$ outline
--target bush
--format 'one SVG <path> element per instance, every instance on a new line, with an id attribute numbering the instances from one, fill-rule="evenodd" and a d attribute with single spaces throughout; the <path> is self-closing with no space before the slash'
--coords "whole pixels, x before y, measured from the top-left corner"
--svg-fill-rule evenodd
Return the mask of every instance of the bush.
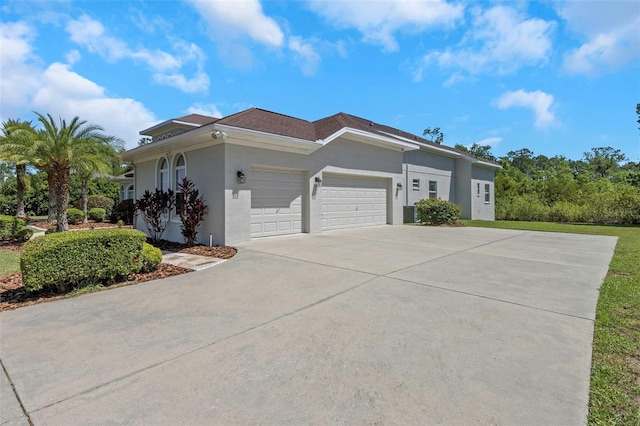
<path id="1" fill-rule="evenodd" d="M 104 208 L 93 208 L 88 211 L 89 219 L 99 222 L 105 221 L 104 220 L 106 216 L 106 212 Z"/>
<path id="2" fill-rule="evenodd" d="M 82 210 L 74 208 L 70 208 L 68 209 L 67 210 L 67 217 L 68 223 L 74 225 L 79 223 L 83 221 L 85 217 L 84 213 Z"/>
<path id="3" fill-rule="evenodd" d="M 87 210 L 89 211 L 95 208 L 101 208 L 105 210 L 105 217 L 109 217 L 113 210 L 114 204 L 114 200 L 106 196 L 102 195 L 90 195 L 87 199 Z"/>
<path id="4" fill-rule="evenodd" d="M 0 215 L 0 240 L 9 241 L 16 241 L 20 242 L 29 240 L 33 234 L 33 231 L 25 226 L 25 220 L 10 216 Z"/>
<path id="5" fill-rule="evenodd" d="M 436 198 L 432 198 L 428 199 L 423 199 L 415 204 L 417 218 L 421 223 L 434 225 L 449 224 L 453 224 L 458 223 L 462 210 L 460 206 L 448 201 L 441 200 Z"/>
<path id="6" fill-rule="evenodd" d="M 141 256 L 138 263 L 137 268 L 137 272 L 145 273 L 155 271 L 158 267 L 162 260 L 162 253 L 160 249 L 155 247 L 152 245 L 145 242 L 142 249 Z"/>
<path id="7" fill-rule="evenodd" d="M 581 222 L 585 220 L 586 214 L 585 210 L 582 206 L 572 203 L 564 201 L 559 201 L 552 206 L 548 215 L 548 219 L 553 222 Z"/>
<path id="8" fill-rule="evenodd" d="M 102 229 L 86 231 L 55 233 L 34 239 L 26 243 L 21 254 L 20 262 L 24 286 L 29 291 L 35 291 L 44 288 L 54 288 L 61 292 L 75 287 L 102 282 L 108 283 L 138 270 L 146 235 L 140 231 L 119 229 Z"/>
<path id="9" fill-rule="evenodd" d="M 129 199 L 120 202 L 115 206 L 112 213 L 110 217 L 112 223 L 116 223 L 120 221 L 128 225 L 132 225 L 135 211 L 135 205 L 133 200 Z"/>

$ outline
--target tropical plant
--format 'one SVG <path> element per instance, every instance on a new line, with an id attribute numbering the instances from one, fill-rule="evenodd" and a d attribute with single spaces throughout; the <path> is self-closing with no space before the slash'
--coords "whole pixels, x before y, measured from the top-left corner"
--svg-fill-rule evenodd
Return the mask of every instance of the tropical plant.
<path id="1" fill-rule="evenodd" d="M 34 166 L 46 172 L 50 193 L 50 202 L 55 201 L 56 225 L 58 231 L 68 231 L 68 223 L 66 213 L 69 202 L 69 192 L 70 174 L 73 169 L 84 170 L 101 168 L 104 162 L 104 154 L 110 150 L 116 150 L 122 145 L 122 141 L 115 137 L 106 135 L 102 133 L 104 129 L 100 125 L 90 124 L 76 116 L 69 122 L 61 118 L 58 125 L 50 114 L 44 115 L 36 113 L 43 128 L 37 131 L 29 130 L 33 137 L 33 143 L 26 151 Z"/>
<path id="2" fill-rule="evenodd" d="M 171 188 L 164 191 L 160 189 L 155 189 L 154 193 L 146 189 L 141 198 L 135 202 L 135 209 L 140 212 L 153 241 L 158 242 L 170 222 L 171 215 L 175 204 L 175 197 Z"/>
<path id="3" fill-rule="evenodd" d="M 181 224 L 181 232 L 188 247 L 192 247 L 195 242 L 199 227 L 208 209 L 203 197 L 195 187 L 194 183 L 185 176 L 179 184 L 179 191 L 181 195 L 179 202 L 177 202 L 177 210 L 180 216 Z"/>
<path id="4" fill-rule="evenodd" d="M 26 170 L 27 164 L 31 162 L 29 154 L 33 141 L 34 130 L 30 122 L 10 119 L 2 123 L 0 139 L 0 159 L 10 162 L 15 164 L 16 178 L 17 196 L 16 217 L 26 217 L 25 210 Z"/>

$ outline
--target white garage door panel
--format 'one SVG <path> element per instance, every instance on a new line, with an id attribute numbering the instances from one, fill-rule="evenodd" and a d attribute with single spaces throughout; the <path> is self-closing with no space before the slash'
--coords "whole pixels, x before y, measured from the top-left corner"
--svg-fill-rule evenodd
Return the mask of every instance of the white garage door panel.
<path id="1" fill-rule="evenodd" d="M 264 170 L 252 169 L 251 188 L 251 237 L 258 237 L 298 233 L 302 232 L 302 201 L 303 173 L 284 171 Z"/>
<path id="2" fill-rule="evenodd" d="M 321 223 L 322 229 L 334 229 L 387 224 L 386 214 L 387 210 L 387 184 L 385 179 L 373 179 L 325 175 L 323 180 L 322 195 L 322 218 Z"/>

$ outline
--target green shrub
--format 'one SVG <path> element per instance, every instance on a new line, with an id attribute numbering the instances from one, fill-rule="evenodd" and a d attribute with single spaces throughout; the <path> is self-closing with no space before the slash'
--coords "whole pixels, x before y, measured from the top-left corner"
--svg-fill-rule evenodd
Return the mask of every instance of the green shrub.
<path id="1" fill-rule="evenodd" d="M 77 224 L 83 221 L 85 217 L 84 213 L 82 210 L 74 208 L 70 208 L 68 209 L 67 210 L 67 215 L 68 223 L 71 224 Z"/>
<path id="2" fill-rule="evenodd" d="M 10 240 L 14 239 L 15 234 L 22 228 L 23 228 L 25 224 L 24 220 L 11 216 L 4 215 L 0 215 L 0 240 Z"/>
<path id="3" fill-rule="evenodd" d="M 160 249 L 155 247 L 152 245 L 145 242 L 142 249 L 141 256 L 139 259 L 137 272 L 145 273 L 155 271 L 158 267 L 162 260 L 162 253 Z"/>
<path id="4" fill-rule="evenodd" d="M 93 208 L 88 211 L 89 219 L 99 222 L 101 222 L 105 219 L 106 215 L 106 212 L 104 208 Z"/>
<path id="5" fill-rule="evenodd" d="M 513 196 L 510 200 L 502 200 L 496 207 L 496 220 L 527 221 L 549 221 L 550 207 L 546 205 L 542 204 L 538 196 L 534 194 Z"/>
<path id="6" fill-rule="evenodd" d="M 432 198 L 428 199 L 423 199 L 415 204 L 417 218 L 421 223 L 434 225 L 447 224 L 454 224 L 459 221 L 462 210 L 460 206 L 448 201 L 441 200 L 436 198 Z"/>
<path id="7" fill-rule="evenodd" d="M 120 229 L 103 229 L 97 230 L 55 233 L 31 240 L 24 245 L 20 260 L 23 282 L 28 292 L 46 288 L 54 288 L 61 291 L 91 283 L 111 282 L 139 269 L 139 264 L 146 235 L 140 231 Z"/>
<path id="8" fill-rule="evenodd" d="M 29 240 L 33 234 L 33 231 L 25 226 L 25 220 L 10 216 L 0 215 L 0 240 L 11 241 L 18 241 L 20 242 Z"/>
<path id="9" fill-rule="evenodd" d="M 56 225 L 48 227 L 45 231 L 45 235 L 46 235 L 58 232 L 57 231 L 57 227 L 58 226 L 54 226 Z"/>
<path id="10" fill-rule="evenodd" d="M 25 227 L 16 233 L 15 239 L 20 242 L 25 242 L 29 240 L 33 235 L 34 231 L 29 228 Z"/>
<path id="11" fill-rule="evenodd" d="M 577 204 L 564 201 L 559 201 L 553 205 L 550 209 L 548 217 L 549 221 L 556 222 L 580 222 L 584 221 L 586 216 L 584 208 Z"/>
<path id="12" fill-rule="evenodd" d="M 115 206 L 111 215 L 110 216 L 112 224 L 121 221 L 125 224 L 129 225 L 133 224 L 133 219 L 135 211 L 135 205 L 133 200 L 129 199 L 120 202 Z"/>
<path id="13" fill-rule="evenodd" d="M 114 204 L 114 200 L 109 197 L 102 195 L 90 195 L 87 200 L 87 210 L 89 211 L 95 208 L 101 208 L 105 210 L 105 217 L 109 217 L 113 210 Z"/>

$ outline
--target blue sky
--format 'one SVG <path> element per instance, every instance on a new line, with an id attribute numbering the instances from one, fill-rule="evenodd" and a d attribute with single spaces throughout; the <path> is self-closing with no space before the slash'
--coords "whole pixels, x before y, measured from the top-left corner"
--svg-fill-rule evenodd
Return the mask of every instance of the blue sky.
<path id="1" fill-rule="evenodd" d="M 632 161 L 640 161 L 640 139 L 635 108 L 640 101 L 640 1 L 502 1 L 498 2 L 416 1 L 257 1 L 3 1 L 0 7 L 0 118 L 34 119 L 33 110 L 69 119 L 76 115 L 125 140 L 129 149 L 137 145 L 139 131 L 161 121 L 190 113 L 223 116 L 254 106 L 312 121 L 342 111 L 418 134 L 428 127 L 442 127 L 447 145 L 490 144 L 497 157 L 522 147 L 547 156 L 562 155 L 576 160 L 592 147 L 609 146 L 622 150 Z"/>

